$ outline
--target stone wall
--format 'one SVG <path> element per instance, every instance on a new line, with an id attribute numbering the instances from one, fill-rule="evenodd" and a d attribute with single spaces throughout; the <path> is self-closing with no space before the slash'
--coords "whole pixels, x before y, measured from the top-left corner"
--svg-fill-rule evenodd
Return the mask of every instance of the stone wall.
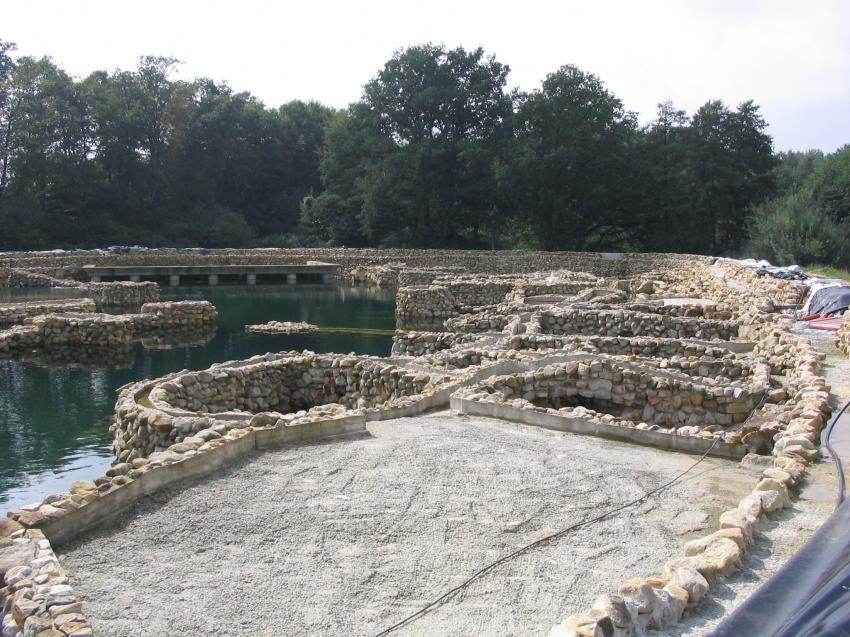
<path id="1" fill-rule="evenodd" d="M 57 347 L 112 348 L 125 346 L 142 336 L 160 331 L 185 331 L 199 329 L 214 325 L 217 317 L 216 307 L 206 301 L 182 301 L 180 302 L 152 303 L 143 305 L 139 314 L 120 314 L 76 313 L 44 314 L 25 319 L 28 324 L 0 332 L 0 355 L 7 355 L 25 349 L 51 349 Z"/>
<path id="2" fill-rule="evenodd" d="M 80 313 L 92 313 L 96 311 L 96 304 L 92 299 L 82 298 L 80 299 L 66 299 L 51 301 L 40 301 L 0 304 L 0 327 L 23 323 L 28 318 L 44 314 L 69 312 Z"/>
<path id="3" fill-rule="evenodd" d="M 43 315 L 31 319 L 31 325 L 38 330 L 39 338 L 38 347 L 50 348 L 54 346 L 66 346 L 106 348 L 125 345 L 131 342 L 140 328 L 140 322 L 135 315 L 85 314 L 64 313 Z"/>
<path id="4" fill-rule="evenodd" d="M 75 593 L 48 539 L 40 529 L 28 528 L 8 518 L 0 519 L 0 585 L 0 614 L 2 637 L 27 637 L 41 635 L 48 637 L 93 637 L 91 625 L 82 614 L 82 605 Z M 96 498 L 96 493 L 76 492 L 73 497 L 84 503 L 87 498 Z M 47 514 L 61 509 L 48 503 L 45 507 Z"/>
<path id="5" fill-rule="evenodd" d="M 291 415 L 324 406 L 332 410 L 353 410 L 371 408 L 393 402 L 399 398 L 423 394 L 448 379 L 444 374 L 411 371 L 379 358 L 291 352 L 218 365 L 203 371 L 180 374 L 157 383 L 149 390 L 148 399 L 151 409 L 139 405 L 133 388 L 123 389 L 116 404 L 115 437 L 114 449 L 117 456 L 143 457 L 155 451 L 161 451 L 199 430 L 208 428 L 211 419 L 242 420 L 246 427 L 253 413 L 273 411 Z"/>
<path id="6" fill-rule="evenodd" d="M 605 594 L 599 597 L 588 610 L 568 616 L 549 631 L 548 637 L 574 637 L 615 634 L 625 637 L 636 637 L 651 629 L 660 630 L 679 621 L 686 607 L 695 608 L 707 595 L 718 577 L 728 575 L 740 567 L 743 555 L 752 546 L 754 533 L 762 520 L 791 505 L 791 489 L 803 480 L 807 465 L 817 459 L 820 433 L 830 414 L 829 397 L 824 378 L 819 375 L 819 358 L 810 343 L 797 347 L 790 375 L 795 379 L 794 385 L 775 402 L 769 401 L 758 410 L 752 425 L 745 424 L 740 432 L 742 441 L 750 448 L 762 442 L 764 451 L 772 454 L 772 458 L 753 455 L 744 458 L 744 463 L 765 467 L 751 493 L 740 500 L 737 507 L 720 514 L 718 531 L 685 543 L 679 555 L 666 562 L 657 577 L 633 577 L 616 588 L 616 594 Z"/>
<path id="7" fill-rule="evenodd" d="M 696 263 L 709 263 L 710 259 L 702 256 L 655 253 L 627 253 L 495 251 L 375 249 L 316 248 L 297 248 L 293 249 L 166 249 L 110 251 L 106 250 L 77 251 L 65 253 L 6 253 L 2 255 L 7 270 L 11 267 L 51 273 L 62 278 L 83 278 L 82 266 L 89 264 L 99 266 L 122 265 L 189 265 L 298 264 L 309 260 L 337 263 L 348 273 L 359 267 L 401 264 L 408 268 L 431 270 L 437 263 L 441 267 L 453 267 L 469 273 L 527 273 L 562 269 L 580 272 L 589 272 L 597 276 L 625 278 L 648 272 L 674 268 L 686 269 Z"/>
<path id="8" fill-rule="evenodd" d="M 32 551 L 21 563 L 39 578 L 37 586 L 25 569 L 14 572 L 0 591 L 5 633 L 36 634 L 47 627 L 82 636 L 91 634 L 71 589 L 65 587 L 45 536 L 64 538 L 96 526 L 155 490 L 216 471 L 234 459 L 276 443 L 361 431 L 368 418 L 399 417 L 414 402 L 418 410 L 444 405 L 451 392 L 461 404 L 498 407 L 498 416 L 557 429 L 565 421 L 589 423 L 586 434 L 608 427 L 642 434 L 631 441 L 663 439 L 695 443 L 681 448 L 700 453 L 725 446 L 769 455 L 747 457 L 750 463 L 769 464 L 752 493 L 720 517 L 720 531 L 683 545 L 684 556 L 667 561 L 659 577 L 630 579 L 597 600 L 589 611 L 570 616 L 551 630 L 550 637 L 589 635 L 642 635 L 644 630 L 676 622 L 687 605 L 694 606 L 705 596 L 715 578 L 736 568 L 761 518 L 790 504 L 788 488 L 802 479 L 806 464 L 818 458 L 818 435 L 829 413 L 828 389 L 819 373 L 820 357 L 808 341 L 790 335 L 786 323 L 760 311 L 795 295 L 800 286 L 758 278 L 734 264 L 706 267 L 709 261 L 696 257 L 618 259 L 597 255 L 580 255 L 586 262 L 574 267 L 604 276 L 635 277 L 618 289 L 642 295 L 688 292 L 734 307 L 734 320 L 722 314 L 725 310 L 660 309 L 656 306 L 545 308 L 536 314 L 505 308 L 553 288 L 524 289 L 489 310 L 489 316 L 508 315 L 505 334 L 397 334 L 398 353 L 422 353 L 406 362 L 368 357 L 287 353 L 216 365 L 201 372 L 182 372 L 126 386 L 120 391 L 113 428 L 117 463 L 96 481 L 74 484 L 70 490 L 8 514 L 15 525 L 14 540 L 25 540 Z M 738 328 L 759 341 L 751 361 L 736 356 L 718 344 L 684 342 L 681 337 L 728 338 Z M 62 275 L 100 256 L 90 253 L 61 257 L 33 255 L 31 267 L 64 268 Z M 283 251 L 189 252 L 192 259 L 266 259 L 278 264 Z M 334 255 L 298 250 L 298 254 L 355 267 L 369 265 L 370 251 L 340 251 Z M 500 267 L 519 267 L 558 256 L 528 252 L 511 263 L 510 253 L 493 253 Z M 21 341 L 38 334 L 38 318 L 10 330 Z M 186 263 L 186 252 L 151 251 L 142 257 Z M 409 252 L 411 264 L 424 270 L 440 253 Z M 486 259 L 481 253 L 459 255 L 455 262 L 480 267 Z M 162 307 L 135 315 L 150 325 L 166 314 Z M 80 624 L 78 634 L 63 629 L 69 614 Z M 597 327 L 593 336 L 581 336 L 583 320 Z M 673 338 L 612 335 L 637 333 L 669 335 Z M 584 317 L 558 324 L 572 310 Z M 111 258 L 141 259 L 139 254 L 101 256 Z M 410 281 L 427 281 L 432 274 L 415 274 Z M 769 370 L 785 376 L 770 385 Z M 376 265 L 394 258 L 383 252 Z M 524 420 L 516 414 L 533 414 L 537 419 Z M 67 605 L 67 614 L 49 612 Z M 472 386 L 460 390 L 460 379 Z"/>
<path id="9" fill-rule="evenodd" d="M 747 267 L 728 259 L 711 259 L 709 263 L 694 262 L 685 268 L 680 267 L 671 269 L 663 273 L 665 284 L 664 293 L 668 296 L 682 296 L 707 299 L 727 304 L 741 311 L 751 309 L 766 312 L 773 312 L 777 305 L 792 305 L 801 303 L 808 291 L 808 283 L 804 281 L 777 279 L 767 276 L 758 276 L 754 268 Z"/>
<path id="10" fill-rule="evenodd" d="M 60 278 L 47 274 L 14 268 L 7 268 L 4 275 L 0 275 L 0 287 L 21 288 L 72 288 L 89 297 L 96 302 L 98 307 L 139 307 L 146 302 L 156 302 L 160 300 L 160 290 L 158 284 L 154 282 L 132 282 L 126 281 L 93 283 L 83 282 L 68 278 Z"/>
<path id="11" fill-rule="evenodd" d="M 844 321 L 840 327 L 837 335 L 838 337 L 837 342 L 838 348 L 850 357 L 850 310 L 844 314 Z"/>
<path id="12" fill-rule="evenodd" d="M 695 317 L 676 317 L 664 314 L 654 314 L 625 310 L 606 310 L 591 308 L 570 307 L 550 310 L 540 313 L 539 323 L 541 332 L 547 334 L 574 334 L 616 336 L 648 336 L 668 338 L 692 338 L 708 340 L 728 340 L 739 335 L 737 322 Z"/>
<path id="13" fill-rule="evenodd" d="M 585 413 L 590 409 L 602 412 L 611 417 L 602 420 L 608 422 L 621 421 L 668 427 L 674 433 L 687 426 L 701 428 L 712 425 L 727 426 L 744 421 L 764 397 L 766 389 L 762 384 L 733 382 L 715 386 L 686 377 L 650 370 L 622 361 L 604 358 L 597 358 L 547 366 L 534 372 L 491 378 L 463 392 L 466 399 L 507 402 L 517 399 L 573 413 L 576 408 Z M 588 402 L 594 406 L 574 404 Z"/>
<path id="14" fill-rule="evenodd" d="M 555 350 L 580 351 L 639 358 L 643 364 L 680 371 L 689 375 L 707 378 L 725 377 L 731 379 L 752 375 L 752 359 L 741 358 L 728 350 L 718 346 L 700 342 L 677 339 L 642 337 L 578 336 L 574 335 L 557 336 L 536 334 L 522 334 L 508 337 L 502 346 L 516 350 L 550 351 Z"/>
<path id="15" fill-rule="evenodd" d="M 160 299 L 160 289 L 157 283 L 151 282 L 121 282 L 88 283 L 84 284 L 85 293 L 91 296 L 100 307 L 139 307 L 146 303 L 157 303 Z"/>
<path id="16" fill-rule="evenodd" d="M 438 278 L 428 285 L 411 285 L 399 287 L 396 298 L 396 317 L 402 321 L 445 319 L 476 311 L 483 306 L 493 306 L 508 301 L 519 303 L 527 297 L 543 295 L 572 295 L 602 283 L 595 276 L 578 272 L 555 272 L 551 273 L 537 273 L 531 282 L 523 277 L 503 276 Z"/>
<path id="17" fill-rule="evenodd" d="M 79 282 L 61 279 L 46 273 L 26 270 L 18 268 L 6 267 L 0 277 L 0 287 L 19 288 L 42 288 L 65 287 L 77 287 L 81 285 Z"/>
<path id="18" fill-rule="evenodd" d="M 411 286 L 399 288 L 396 299 L 396 315 L 400 320 L 443 319 L 472 311 L 479 306 L 496 304 L 505 300 L 505 296 L 513 287 L 512 282 L 492 281 L 473 282 L 460 281 L 422 286 Z"/>
<path id="19" fill-rule="evenodd" d="M 479 339 L 478 335 L 447 332 L 417 331 L 397 331 L 393 338 L 392 354 L 398 356 L 418 356 L 429 355 L 461 345 L 477 342 Z"/>

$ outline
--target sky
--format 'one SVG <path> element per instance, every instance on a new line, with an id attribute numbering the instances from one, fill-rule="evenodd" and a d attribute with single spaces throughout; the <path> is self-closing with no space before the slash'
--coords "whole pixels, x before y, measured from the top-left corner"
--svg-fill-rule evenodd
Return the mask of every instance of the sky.
<path id="1" fill-rule="evenodd" d="M 177 78 L 208 77 L 252 93 L 272 108 L 292 99 L 315 100 L 341 109 L 361 96 L 362 85 L 372 78 L 397 49 L 428 42 L 473 49 L 480 46 L 511 68 L 507 86 L 529 91 L 538 87 L 547 74 L 568 63 L 595 74 L 645 123 L 654 118 L 658 102 L 669 100 L 690 114 L 710 99 L 720 99 L 732 106 L 752 98 L 760 107 L 777 150 L 818 148 L 829 153 L 850 142 L 850 2 L 843 0 L 580 0 L 446 1 L 322 0 L 280 1 L 158 0 L 31 0 L 5 4 L 0 15 L 0 39 L 18 43 L 18 55 L 49 56 L 70 74 L 83 77 L 94 70 L 134 69 L 140 56 L 150 54 L 176 57 L 183 61 Z"/>

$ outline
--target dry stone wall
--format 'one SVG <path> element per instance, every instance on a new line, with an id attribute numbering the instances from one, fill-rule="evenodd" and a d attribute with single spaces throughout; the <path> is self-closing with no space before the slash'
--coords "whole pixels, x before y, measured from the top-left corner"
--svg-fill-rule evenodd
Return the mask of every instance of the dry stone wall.
<path id="1" fill-rule="evenodd" d="M 136 387 L 127 388 L 120 393 L 116 409 L 114 452 L 119 456 L 143 457 L 155 451 L 165 450 L 188 435 L 206 428 L 210 419 L 242 420 L 246 426 L 253 414 L 270 411 L 292 414 L 324 406 L 332 410 L 352 410 L 373 408 L 407 397 L 427 393 L 449 379 L 444 373 L 412 371 L 379 358 L 290 352 L 278 355 L 268 355 L 243 362 L 221 364 L 200 372 L 188 372 L 162 381 L 149 388 L 148 399 L 152 409 L 138 404 Z"/>
<path id="2" fill-rule="evenodd" d="M 415 331 L 397 331 L 393 338 L 392 354 L 398 356 L 408 356 L 415 357 L 429 355 L 459 346 L 479 342 L 478 335 L 449 332 Z"/>
<path id="3" fill-rule="evenodd" d="M 620 420 L 672 428 L 673 433 L 681 430 L 692 433 L 684 427 L 727 426 L 744 421 L 766 394 L 763 384 L 732 382 L 717 387 L 688 378 L 650 370 L 626 362 L 603 358 L 597 358 L 586 362 L 577 361 L 547 366 L 535 372 L 491 378 L 463 392 L 465 399 L 492 402 L 525 401 L 513 405 L 518 407 L 542 402 L 544 407 L 573 412 L 576 407 L 586 410 L 586 406 L 576 404 L 561 408 L 561 404 L 589 402 L 611 417 L 605 421 Z"/>
<path id="4" fill-rule="evenodd" d="M 151 282 L 123 282 L 84 283 L 83 287 L 85 293 L 91 296 L 100 307 L 118 307 L 122 308 L 133 307 L 139 307 L 147 303 L 155 303 L 160 301 L 160 289 L 157 283 Z"/>
<path id="5" fill-rule="evenodd" d="M 838 331 L 838 337 L 837 342 L 839 349 L 849 356 L 850 356 L 850 312 L 845 312 L 844 320 Z"/>
<path id="6" fill-rule="evenodd" d="M 817 459 L 820 432 L 826 423 L 830 412 L 829 397 L 823 377 L 819 376 L 819 357 L 809 343 L 808 347 L 801 346 L 795 354 L 793 375 L 797 380 L 794 387 L 775 403 L 769 402 L 762 407 L 749 430 L 742 429 L 743 441 L 751 446 L 755 436 L 770 437 L 772 460 L 766 465 L 764 456 L 746 456 L 744 462 L 765 468 L 751 493 L 740 500 L 737 507 L 720 514 L 718 530 L 704 537 L 689 541 L 682 548 L 683 556 L 668 560 L 656 577 L 639 577 L 626 580 L 613 593 L 600 596 L 588 610 L 568 616 L 549 630 L 548 637 L 584 637 L 588 635 L 619 635 L 623 637 L 637 637 L 652 629 L 661 630 L 678 622 L 686 608 L 695 608 L 709 593 L 717 578 L 730 574 L 740 567 L 743 554 L 751 548 L 754 534 L 761 521 L 790 506 L 793 489 L 804 477 L 807 465 Z"/>
<path id="7" fill-rule="evenodd" d="M 68 346 L 82 348 L 120 348 L 145 335 L 163 331 L 189 331 L 214 326 L 217 316 L 216 308 L 207 301 L 183 301 L 177 302 L 150 303 L 143 305 L 139 314 L 119 314 L 77 313 L 45 314 L 26 319 L 26 325 L 13 326 L 10 330 L 0 331 L 0 355 L 9 355 L 24 349 L 49 349 Z"/>
<path id="8" fill-rule="evenodd" d="M 492 306 L 505 302 L 520 303 L 527 297 L 543 295 L 571 295 L 591 287 L 600 285 L 602 281 L 590 274 L 578 272 L 554 272 L 550 273 L 538 273 L 530 282 L 526 277 L 506 276 L 472 277 L 441 277 L 434 280 L 428 285 L 408 285 L 399 288 L 396 299 L 396 315 L 400 321 L 444 319 L 475 311 L 483 306 Z"/>
<path id="9" fill-rule="evenodd" d="M 708 340 L 728 340 L 738 335 L 738 326 L 736 322 L 692 317 L 677 317 L 664 314 L 654 314 L 625 310 L 603 310 L 592 308 L 569 307 L 540 313 L 540 330 L 546 334 L 573 334 L 619 336 L 650 336 L 668 338 L 692 338 Z"/>
<path id="10" fill-rule="evenodd" d="M 86 295 L 96 302 L 98 307 L 139 307 L 144 303 L 160 301 L 160 290 L 158 284 L 151 282 L 133 282 L 125 281 L 89 283 L 66 278 L 60 278 L 47 274 L 14 268 L 9 268 L 4 276 L 0 276 L 0 287 L 23 288 L 69 288 Z"/>
<path id="11" fill-rule="evenodd" d="M 341 264 L 346 272 L 369 266 L 399 266 L 430 271 L 439 263 L 440 267 L 458 268 L 462 273 L 514 274 L 559 270 L 591 273 L 597 276 L 625 278 L 659 270 L 686 269 L 696 264 L 710 263 L 711 259 L 694 255 L 663 254 L 663 253 L 592 253 L 592 252 L 464 251 L 464 250 L 346 249 L 346 248 L 315 248 L 315 249 L 121 249 L 121 250 L 90 250 L 64 253 L 2 253 L 7 277 L 0 276 L 0 286 L 5 278 L 8 278 L 9 268 L 48 272 L 61 278 L 83 278 L 82 265 L 110 266 L 110 265 L 205 265 L 296 264 L 310 260 Z"/>
<path id="12" fill-rule="evenodd" d="M 69 312 L 76 313 L 95 313 L 96 305 L 92 299 L 82 298 L 80 299 L 67 299 L 52 301 L 41 301 L 14 303 L 0 304 L 0 327 L 23 323 L 28 318 L 44 314 Z"/>

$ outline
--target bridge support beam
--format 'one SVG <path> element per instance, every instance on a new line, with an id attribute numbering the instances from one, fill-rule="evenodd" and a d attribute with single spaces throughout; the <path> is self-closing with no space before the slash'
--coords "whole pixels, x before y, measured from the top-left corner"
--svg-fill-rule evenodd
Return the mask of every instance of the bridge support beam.
<path id="1" fill-rule="evenodd" d="M 135 283 L 141 282 L 141 276 L 139 275 L 131 275 L 130 277 L 130 281 L 133 282 L 137 282 Z"/>
<path id="2" fill-rule="evenodd" d="M 213 286 L 217 286 L 219 282 L 219 278 L 218 274 L 209 274 L 207 278 L 208 280 L 208 285 Z"/>
<path id="3" fill-rule="evenodd" d="M 180 276 L 178 275 L 169 275 L 169 285 L 173 287 L 179 286 L 180 284 Z"/>
<path id="4" fill-rule="evenodd" d="M 286 277 L 286 283 L 290 285 L 292 285 L 296 284 L 297 276 L 296 274 L 287 274 Z"/>
<path id="5" fill-rule="evenodd" d="M 247 274 L 246 277 L 246 281 L 247 285 L 256 285 L 256 274 Z"/>

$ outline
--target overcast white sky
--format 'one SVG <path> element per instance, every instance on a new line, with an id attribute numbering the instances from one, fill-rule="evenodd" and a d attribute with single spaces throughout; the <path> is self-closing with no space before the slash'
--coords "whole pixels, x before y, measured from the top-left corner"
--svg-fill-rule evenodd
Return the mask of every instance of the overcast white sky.
<path id="1" fill-rule="evenodd" d="M 656 0 L 466 1 L 302 0 L 298 2 L 151 0 L 28 0 L 5 4 L 0 15 L 0 38 L 19 45 L 19 54 L 50 56 L 70 73 L 81 77 L 96 69 L 133 68 L 142 54 L 170 55 L 185 61 L 179 77 L 206 76 L 254 94 L 272 107 L 296 98 L 342 107 L 359 98 L 362 86 L 398 48 L 429 41 L 470 48 L 481 46 L 512 68 L 508 85 L 531 91 L 548 73 L 568 62 L 595 74 L 645 122 L 654 117 L 656 103 L 668 99 L 691 113 L 708 99 L 720 98 L 732 106 L 751 97 L 761 107 L 778 150 L 817 148 L 830 152 L 850 141 L 850 3 L 845 0 Z"/>

